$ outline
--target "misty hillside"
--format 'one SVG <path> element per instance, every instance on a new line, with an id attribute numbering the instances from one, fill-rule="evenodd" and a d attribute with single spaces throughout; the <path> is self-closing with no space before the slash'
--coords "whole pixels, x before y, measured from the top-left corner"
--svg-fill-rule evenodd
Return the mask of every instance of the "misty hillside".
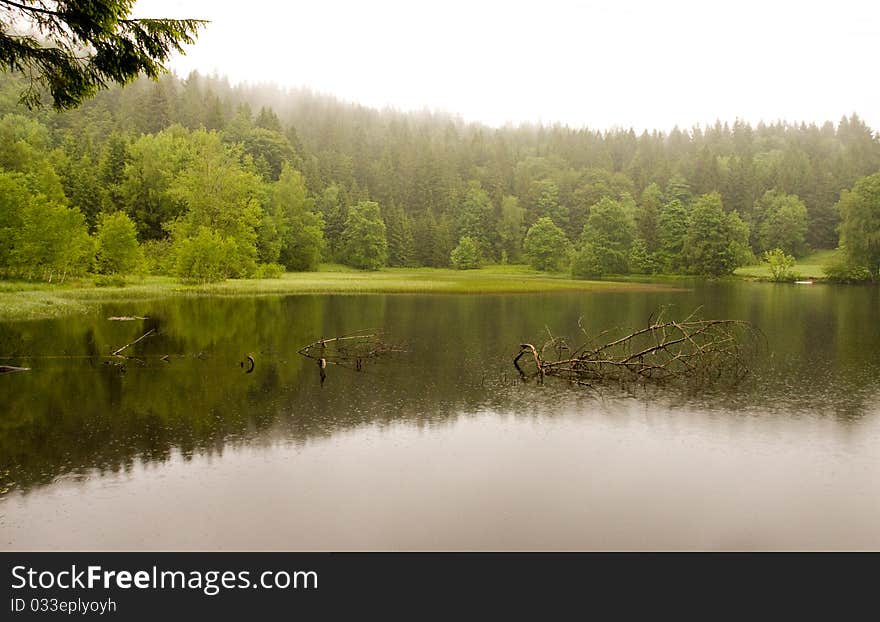
<path id="1" fill-rule="evenodd" d="M 285 163 L 301 172 L 315 209 L 324 216 L 325 260 L 336 258 L 348 206 L 363 200 L 378 201 L 388 230 L 390 265 L 448 265 L 450 252 L 464 235 L 476 239 L 487 259 L 519 259 L 524 232 L 541 217 L 550 217 L 574 244 L 580 238 L 593 207 L 606 197 L 621 204 L 635 226 L 630 244 L 637 237 L 649 253 L 662 252 L 662 207 L 677 198 L 686 208 L 695 197 L 718 192 L 725 212 L 735 212 L 748 227 L 751 252 L 759 254 L 771 241 L 761 239 L 774 197 L 791 195 L 806 207 L 805 231 L 788 251 L 799 255 L 810 249 L 835 248 L 838 242 L 836 201 L 857 179 L 880 170 L 880 137 L 855 115 L 820 125 L 778 122 L 753 126 L 734 120 L 709 127 L 637 133 L 626 128 L 606 131 L 556 126 L 487 127 L 444 114 L 379 111 L 304 90 L 284 90 L 271 85 L 232 86 L 225 79 L 194 74 L 183 80 L 170 74 L 158 82 L 142 79 L 126 87 L 104 90 L 72 112 L 57 113 L 48 108 L 32 112 L 17 103 L 24 81 L 6 74 L 0 82 L 0 114 L 25 114 L 48 128 L 48 148 L 65 153 L 57 168 L 70 203 L 84 214 L 91 228 L 102 209 L 123 209 L 137 219 L 141 240 L 167 236 L 167 222 L 175 213 L 157 214 L 130 185 L 126 197 L 106 186 L 121 182 L 137 139 L 175 126 L 218 132 L 224 143 L 241 145 L 246 162 L 268 185 L 278 180 Z"/>

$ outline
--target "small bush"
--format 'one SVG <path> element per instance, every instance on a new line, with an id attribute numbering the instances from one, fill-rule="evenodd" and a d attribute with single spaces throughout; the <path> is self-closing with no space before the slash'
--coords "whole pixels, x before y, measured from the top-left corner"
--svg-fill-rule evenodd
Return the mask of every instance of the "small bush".
<path id="1" fill-rule="evenodd" d="M 849 263 L 845 261 L 837 261 L 831 264 L 824 266 L 823 269 L 829 281 L 840 283 L 861 283 L 869 281 L 871 277 L 870 273 L 867 268 Z"/>
<path id="2" fill-rule="evenodd" d="M 162 275 L 173 274 L 175 267 L 175 260 L 173 254 L 172 244 L 170 239 L 145 241 L 141 246 L 143 254 L 143 261 L 142 268 L 147 274 L 156 275 Z"/>
<path id="3" fill-rule="evenodd" d="M 280 278 L 285 272 L 285 267 L 277 263 L 265 263 L 263 264 L 259 264 L 254 274 L 254 278 L 259 279 L 273 279 Z"/>
<path id="4" fill-rule="evenodd" d="M 95 275 L 94 284 L 97 287 L 125 287 L 126 283 L 126 279 L 123 275 L 116 273 L 104 274 Z"/>
<path id="5" fill-rule="evenodd" d="M 479 247 L 476 241 L 472 237 L 464 236 L 460 241 L 457 247 L 453 249 L 450 255 L 450 260 L 453 267 L 460 270 L 473 269 L 479 268 L 481 263 Z"/>
<path id="6" fill-rule="evenodd" d="M 780 248 L 767 251 L 763 254 L 764 261 L 768 264 L 772 280 L 778 282 L 791 281 L 795 279 L 795 275 L 792 269 L 795 263 L 795 258 L 787 254 Z"/>
<path id="7" fill-rule="evenodd" d="M 200 227 L 195 237 L 181 239 L 175 242 L 175 273 L 181 281 L 189 283 L 201 283 L 221 281 L 226 279 L 230 271 L 229 263 L 230 257 L 235 257 L 237 249 L 234 240 L 224 237 L 219 233 L 205 227 Z"/>

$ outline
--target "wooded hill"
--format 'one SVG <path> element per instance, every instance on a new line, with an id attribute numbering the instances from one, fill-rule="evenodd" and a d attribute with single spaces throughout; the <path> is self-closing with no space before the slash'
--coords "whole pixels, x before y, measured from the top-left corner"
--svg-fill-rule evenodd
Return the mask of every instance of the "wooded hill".
<path id="1" fill-rule="evenodd" d="M 54 261 L 56 271 L 115 270 L 112 245 L 126 238 L 125 223 L 116 221 L 117 236 L 103 242 L 105 262 L 101 269 L 101 225 L 111 214 L 127 214 L 151 271 L 173 273 L 198 280 L 269 273 L 280 263 L 288 269 L 310 269 L 327 259 L 365 268 L 413 265 L 444 266 L 465 237 L 463 256 L 490 261 L 520 261 L 545 251 L 547 269 L 568 269 L 572 255 L 582 274 L 661 271 L 724 274 L 753 255 L 778 247 L 792 255 L 838 246 L 841 192 L 880 169 L 880 137 L 856 115 L 821 124 L 717 122 L 712 126 L 637 133 L 630 129 L 597 130 L 537 125 L 491 128 L 444 114 L 375 110 L 304 90 L 286 90 L 270 85 L 231 86 L 225 79 L 194 74 L 184 80 L 172 75 L 104 90 L 75 110 L 59 113 L 47 108 L 30 112 L 18 103 L 23 79 L 0 73 L 0 185 L 8 191 L 0 203 L 0 264 L 7 273 L 35 277 L 34 268 Z M 36 257 L 55 227 L 92 233 L 54 258 Z M 721 249 L 728 255 L 719 266 L 705 263 Z M 213 264 L 217 268 L 202 274 L 192 266 Z M 704 239 L 712 231 L 720 231 L 718 241 Z M 541 235 L 526 235 L 538 223 Z"/>

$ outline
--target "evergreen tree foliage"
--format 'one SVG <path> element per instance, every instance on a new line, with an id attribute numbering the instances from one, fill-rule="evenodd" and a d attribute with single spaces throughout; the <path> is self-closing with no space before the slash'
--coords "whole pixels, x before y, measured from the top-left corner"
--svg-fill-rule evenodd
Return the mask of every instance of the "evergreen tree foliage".
<path id="1" fill-rule="evenodd" d="M 797 196 L 774 191 L 768 191 L 759 202 L 755 210 L 760 219 L 758 226 L 758 251 L 765 251 L 778 248 L 795 257 L 802 256 L 806 251 L 806 235 L 808 228 L 808 216 L 806 206 Z"/>
<path id="2" fill-rule="evenodd" d="M 395 267 L 403 267 L 415 265 L 415 241 L 412 222 L 406 211 L 392 204 L 387 210 L 384 218 L 387 229 L 388 251 L 388 265 Z"/>
<path id="3" fill-rule="evenodd" d="M 174 182 L 190 164 L 194 156 L 194 145 L 188 132 L 180 126 L 173 126 L 154 135 L 141 135 L 127 150 L 127 158 L 121 161 L 121 171 L 113 174 L 114 182 L 105 182 L 105 188 L 113 188 L 113 193 L 119 198 L 108 200 L 107 211 L 113 211 L 117 204 L 136 222 L 141 240 L 160 239 L 166 235 L 164 225 L 175 220 L 186 211 L 187 204 L 178 193 L 173 192 Z"/>
<path id="4" fill-rule="evenodd" d="M 494 241 L 493 212 L 492 202 L 478 180 L 470 180 L 468 184 L 464 197 L 455 216 L 456 233 L 458 237 L 469 237 L 478 242 L 483 252 L 491 249 Z"/>
<path id="5" fill-rule="evenodd" d="M 525 230 L 547 216 L 572 240 L 580 237 L 602 199 L 620 202 L 634 227 L 621 230 L 631 241 L 614 249 L 632 271 L 695 272 L 684 251 L 695 193 L 717 189 L 726 213 L 733 230 L 749 226 L 751 249 L 756 253 L 778 245 L 789 254 L 837 246 L 840 215 L 836 203 L 859 179 L 880 171 L 880 137 L 855 115 L 823 125 L 776 123 L 751 126 L 745 123 L 659 132 L 606 131 L 525 125 L 492 130 L 441 114 L 417 115 L 355 106 L 303 90 L 282 90 L 269 86 L 235 85 L 215 76 L 164 77 L 158 82 L 140 78 L 123 89 L 113 85 L 69 112 L 29 111 L 14 103 L 28 81 L 15 73 L 0 75 L 0 170 L 15 175 L 27 198 L 79 210 L 93 232 L 100 212 L 124 211 L 135 223 L 141 243 L 148 243 L 151 270 L 171 270 L 178 241 L 198 235 L 200 226 L 235 242 L 228 276 L 255 274 L 258 265 L 280 260 L 285 220 L 272 196 L 286 166 L 300 173 L 305 200 L 315 201 L 304 213 L 320 213 L 324 223 L 322 260 L 341 261 L 349 207 L 366 200 L 380 202 L 387 228 L 388 262 L 394 265 L 448 266 L 461 237 L 474 237 L 487 261 L 524 261 Z M 12 274 L 12 247 L 7 234 L 0 269 Z M 738 264 L 751 251 L 743 245 L 734 246 Z M 607 259 L 598 244 L 593 240 L 592 256 Z"/>
<path id="6" fill-rule="evenodd" d="M 505 257 L 508 263 L 516 263 L 521 259 L 524 233 L 524 220 L 525 210 L 519 204 L 517 197 L 508 195 L 502 199 L 499 219 L 497 229 L 497 235 L 499 250 L 498 257 Z"/>
<path id="7" fill-rule="evenodd" d="M 569 213 L 560 202 L 558 185 L 553 180 L 540 180 L 533 183 L 530 192 L 534 206 L 534 213 L 537 218 L 541 218 L 545 217 L 549 218 L 561 228 L 566 229 L 569 223 Z"/>
<path id="8" fill-rule="evenodd" d="M 598 278 L 603 276 L 607 272 L 606 267 L 607 263 L 600 253 L 595 244 L 588 242 L 581 242 L 574 251 L 571 264 L 571 272 L 573 277 L 578 278 Z"/>
<path id="9" fill-rule="evenodd" d="M 591 246 L 589 253 L 598 263 L 599 274 L 613 273 L 623 274 L 628 272 L 628 256 L 635 232 L 635 225 L 623 202 L 606 197 L 592 207 L 589 218 L 581 236 L 580 243 Z"/>
<path id="10" fill-rule="evenodd" d="M 64 0 L 41 2 L 30 0 L 4 1 L 0 2 L 0 69 L 19 72 L 30 78 L 21 98 L 29 107 L 42 104 L 41 87 L 50 92 L 55 109 L 72 108 L 111 82 L 124 84 L 142 73 L 154 79 L 165 71 L 164 63 L 176 52 L 183 52 L 183 46 L 194 42 L 198 29 L 205 23 L 199 20 L 134 19 L 128 18 L 135 4 L 135 0 L 105 0 L 101 2 L 87 2 Z"/>
<path id="11" fill-rule="evenodd" d="M 377 270 L 386 264 L 388 255 L 388 246 L 386 236 L 386 226 L 382 219 L 379 204 L 371 201 L 362 201 L 349 208 L 342 239 L 342 259 L 345 264 L 357 268 L 367 270 Z"/>
<path id="12" fill-rule="evenodd" d="M 99 164 L 101 182 L 103 187 L 102 197 L 102 207 L 104 211 L 114 211 L 123 207 L 122 185 L 124 181 L 125 170 L 129 156 L 127 140 L 120 132 L 113 132 L 108 139 Z"/>
<path id="13" fill-rule="evenodd" d="M 658 184 L 652 183 L 641 192 L 638 209 L 636 213 L 638 235 L 644 241 L 647 252 L 656 252 L 660 246 L 659 231 L 659 218 L 663 203 L 663 194 Z"/>
<path id="14" fill-rule="evenodd" d="M 64 157 L 59 164 L 58 169 L 62 184 L 64 194 L 71 204 L 77 206 L 85 217 L 90 228 L 94 228 L 97 223 L 98 215 L 102 208 L 102 198 L 103 186 L 99 178 L 96 162 L 89 153 L 78 156 L 73 155 Z"/>
<path id="15" fill-rule="evenodd" d="M 684 247 L 689 227 L 691 215 L 690 210 L 677 198 L 671 200 L 661 208 L 659 220 L 659 261 L 663 271 L 672 273 L 684 269 L 686 264 L 684 253 Z"/>
<path id="16" fill-rule="evenodd" d="M 633 243 L 629 251 L 628 266 L 630 271 L 637 274 L 652 274 L 656 273 L 662 268 L 657 254 L 650 251 L 647 243 L 643 238 L 639 237 Z"/>
<path id="17" fill-rule="evenodd" d="M 743 251 L 748 245 L 748 228 L 735 212 L 730 214 L 724 212 L 720 194 L 716 192 L 703 195 L 697 198 L 694 203 L 683 251 L 688 270 L 699 275 L 716 277 L 732 274 L 743 258 Z"/>
<path id="18" fill-rule="evenodd" d="M 668 181 L 665 191 L 665 199 L 667 203 L 676 200 L 680 202 L 683 206 L 687 206 L 691 203 L 693 196 L 690 185 L 684 177 L 679 174 L 675 174 Z"/>
<path id="19" fill-rule="evenodd" d="M 318 198 L 317 203 L 318 210 L 322 215 L 325 226 L 325 236 L 327 245 L 326 252 L 326 258 L 333 261 L 338 261 L 340 257 L 342 244 L 342 236 L 348 213 L 341 190 L 337 185 L 332 184 L 325 188 Z"/>

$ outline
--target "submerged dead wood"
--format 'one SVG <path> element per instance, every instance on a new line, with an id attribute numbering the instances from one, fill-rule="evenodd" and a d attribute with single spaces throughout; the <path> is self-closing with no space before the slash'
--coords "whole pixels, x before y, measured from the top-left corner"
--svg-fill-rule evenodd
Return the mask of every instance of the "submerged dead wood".
<path id="1" fill-rule="evenodd" d="M 542 381 L 546 376 L 554 376 L 585 386 L 608 381 L 627 382 L 666 382 L 683 380 L 699 382 L 710 382 L 720 380 L 737 382 L 747 375 L 749 363 L 756 351 L 758 332 L 746 321 L 718 319 L 704 320 L 692 316 L 683 321 L 663 320 L 662 315 L 655 320 L 650 318 L 646 327 L 630 332 L 618 330 L 606 331 L 591 339 L 582 328 L 587 341 L 573 348 L 565 338 L 551 336 L 539 349 L 528 343 L 520 344 L 520 351 L 514 359 L 514 365 L 523 378 L 535 377 Z"/>
<path id="2" fill-rule="evenodd" d="M 135 340 L 115 350 L 111 354 L 111 356 L 123 356 L 122 352 L 133 345 L 137 344 L 137 343 L 156 332 L 155 328 L 148 331 Z"/>
<path id="3" fill-rule="evenodd" d="M 23 367 L 4 365 L 0 365 L 0 374 L 4 374 L 22 372 L 32 370 L 28 367 Z"/>
<path id="4" fill-rule="evenodd" d="M 354 333 L 330 338 L 325 338 L 302 347 L 298 351 L 299 355 L 315 360 L 320 371 L 322 383 L 326 376 L 325 370 L 328 364 L 351 367 L 360 372 L 369 361 L 403 351 L 400 347 L 392 345 L 384 341 L 382 331 L 365 330 Z"/>

